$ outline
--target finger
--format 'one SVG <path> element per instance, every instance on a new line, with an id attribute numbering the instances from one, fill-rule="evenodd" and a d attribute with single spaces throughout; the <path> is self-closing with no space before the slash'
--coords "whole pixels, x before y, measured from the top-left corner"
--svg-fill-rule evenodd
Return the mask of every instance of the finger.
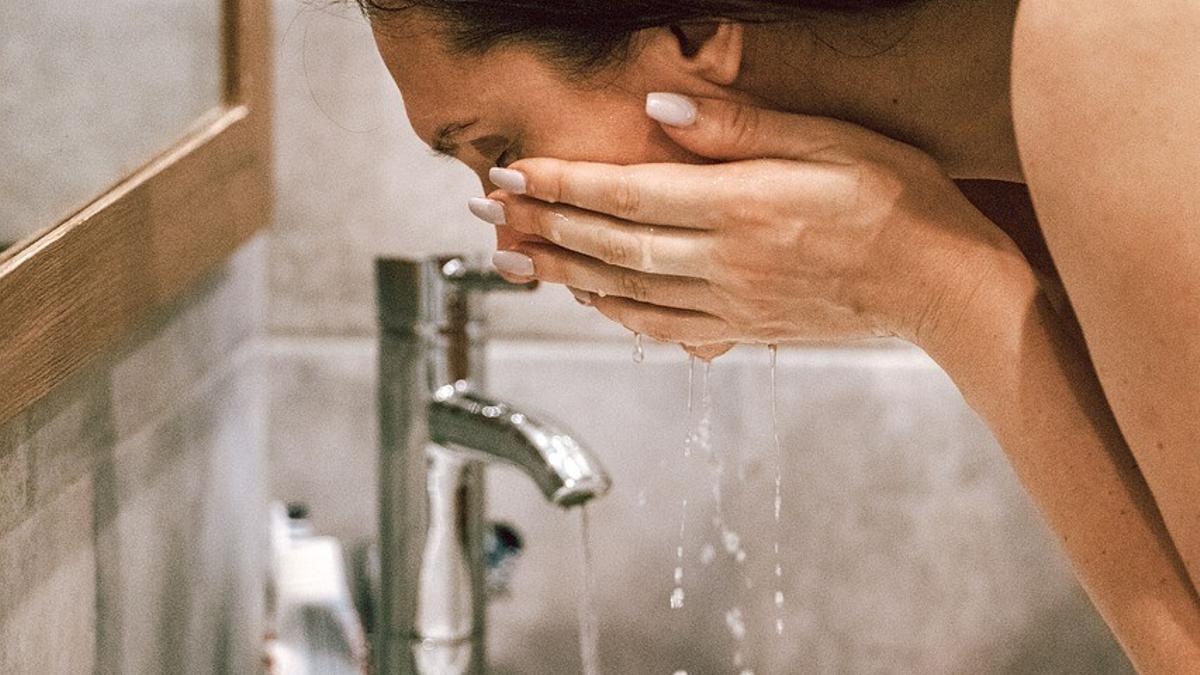
<path id="1" fill-rule="evenodd" d="M 684 346 L 685 352 L 704 361 L 710 362 L 731 350 L 736 344 L 729 341 L 729 343 L 720 343 L 697 346 Z"/>
<path id="2" fill-rule="evenodd" d="M 589 292 L 598 297 L 619 297 L 669 307 L 697 310 L 712 306 L 715 300 L 707 282 L 687 277 L 651 274 L 605 264 L 592 258 L 551 245 L 527 243 L 516 248 L 518 252 L 528 256 L 533 261 L 534 277 L 541 281 L 558 283 Z"/>
<path id="3" fill-rule="evenodd" d="M 497 243 L 496 246 L 497 250 L 511 250 L 524 242 L 543 242 L 542 238 L 518 231 L 505 225 L 495 225 Z M 529 281 L 529 277 L 518 276 L 501 269 L 496 269 L 500 276 L 511 283 L 525 283 Z"/>
<path id="4" fill-rule="evenodd" d="M 868 143 L 877 142 L 883 137 L 856 124 L 832 118 L 776 111 L 723 99 L 686 97 L 676 94 L 652 93 L 647 96 L 646 114 L 661 123 L 665 132 L 680 146 L 704 157 L 725 161 L 771 158 L 828 162 L 841 162 Z"/>
<path id="5" fill-rule="evenodd" d="M 528 238 L 552 242 L 559 246 L 614 266 L 645 272 L 679 276 L 704 277 L 708 267 L 710 240 L 707 232 L 667 226 L 644 225 L 564 204 L 550 205 L 531 198 L 511 196 L 501 192 L 492 195 L 504 204 L 506 225 Z"/>
<path id="6" fill-rule="evenodd" d="M 617 165 L 543 158 L 521 159 L 502 169 L 492 169 L 492 181 L 512 194 L 522 194 L 544 202 L 569 204 L 586 210 L 604 213 L 635 222 L 692 229 L 713 229 L 722 223 L 713 215 L 712 204 L 723 194 L 722 183 L 726 176 L 718 165 L 658 164 Z"/>
<path id="7" fill-rule="evenodd" d="M 507 187 L 491 196 L 502 200 L 505 195 L 522 195 L 547 203 L 561 203 L 637 223 L 693 230 L 720 230 L 747 213 L 747 206 L 785 194 L 790 205 L 836 201 L 846 194 L 847 180 L 853 186 L 853 174 L 831 164 L 780 159 L 703 165 L 677 164 L 647 164 L 623 166 L 569 161 L 546 158 L 524 159 L 502 170 L 522 177 L 518 179 L 496 178 L 495 182 L 522 188 L 520 192 Z M 524 172 L 537 177 L 525 179 Z"/>
<path id="8" fill-rule="evenodd" d="M 729 329 L 725 322 L 717 317 L 701 312 L 660 306 L 636 301 L 621 297 L 610 296 L 602 298 L 593 298 L 593 306 L 607 317 L 623 325 L 630 330 L 661 342 L 675 342 L 689 347 L 715 343 L 729 340 Z"/>

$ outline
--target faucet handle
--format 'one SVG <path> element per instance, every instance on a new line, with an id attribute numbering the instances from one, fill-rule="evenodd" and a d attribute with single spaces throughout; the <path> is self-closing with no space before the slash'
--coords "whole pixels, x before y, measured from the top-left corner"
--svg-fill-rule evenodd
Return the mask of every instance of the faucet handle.
<path id="1" fill-rule="evenodd" d="M 522 284 L 517 284 L 507 281 L 492 268 L 475 263 L 464 256 L 451 256 L 439 260 L 443 279 L 455 288 L 471 291 L 491 292 L 496 291 L 531 291 L 536 289 L 538 285 L 537 280 Z"/>
<path id="2" fill-rule="evenodd" d="M 537 288 L 537 283 L 515 284 L 506 281 L 492 268 L 484 264 L 481 256 L 454 255 L 422 258 L 377 258 L 375 262 L 378 317 L 381 328 L 387 332 L 411 334 L 422 326 L 443 327 L 459 325 L 472 318 L 471 306 L 479 294 L 496 291 L 529 291 Z"/>

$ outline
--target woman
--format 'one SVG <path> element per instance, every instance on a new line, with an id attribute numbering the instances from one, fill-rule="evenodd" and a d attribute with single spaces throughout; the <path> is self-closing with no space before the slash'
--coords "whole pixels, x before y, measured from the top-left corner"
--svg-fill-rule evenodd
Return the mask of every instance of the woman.
<path id="1" fill-rule="evenodd" d="M 497 267 L 515 279 L 535 278 L 570 286 L 579 300 L 631 329 L 711 358 L 733 344 L 896 335 L 922 347 L 947 371 L 991 428 L 1074 564 L 1077 575 L 1139 671 L 1196 673 L 1200 664 L 1200 367 L 1200 77 L 1200 6 L 1193 2 L 1130 3 L 1107 0 L 802 1 L 798 0 L 379 0 L 366 6 L 382 56 L 402 93 L 413 128 L 434 149 L 471 165 L 491 194 L 471 202 L 471 210 L 498 227 Z M 1027 183 L 1037 217 L 1020 200 L 1013 183 Z"/>

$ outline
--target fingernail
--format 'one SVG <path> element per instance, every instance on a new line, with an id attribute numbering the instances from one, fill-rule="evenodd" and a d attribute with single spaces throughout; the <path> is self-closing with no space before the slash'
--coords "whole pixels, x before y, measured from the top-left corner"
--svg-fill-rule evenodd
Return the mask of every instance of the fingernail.
<path id="1" fill-rule="evenodd" d="M 532 259 L 525 255 L 514 251 L 506 251 L 502 250 L 496 252 L 493 256 L 492 261 L 497 270 L 516 276 L 531 277 L 534 275 L 534 265 Z"/>
<path id="2" fill-rule="evenodd" d="M 654 92 L 647 95 L 645 108 L 647 116 L 668 126 L 685 127 L 693 125 L 696 121 L 697 111 L 695 103 L 687 97 L 671 93 Z"/>
<path id="3" fill-rule="evenodd" d="M 492 224 L 501 225 L 506 223 L 504 208 L 503 204 L 495 200 L 477 197 L 468 199 L 468 208 L 475 216 L 484 221 Z"/>
<path id="4" fill-rule="evenodd" d="M 511 193 L 519 195 L 525 193 L 527 186 L 525 177 L 521 172 L 511 169 L 496 167 L 489 169 L 489 180 L 498 187 Z"/>
<path id="5" fill-rule="evenodd" d="M 577 302 L 581 305 L 589 307 L 593 305 L 592 296 L 590 292 L 578 290 L 570 287 L 570 291 Z"/>

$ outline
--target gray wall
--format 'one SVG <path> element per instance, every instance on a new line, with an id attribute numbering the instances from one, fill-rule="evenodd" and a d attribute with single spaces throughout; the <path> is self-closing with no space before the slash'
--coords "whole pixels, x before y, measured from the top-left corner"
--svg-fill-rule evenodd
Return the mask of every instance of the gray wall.
<path id="1" fill-rule="evenodd" d="M 263 385 L 254 339 L 263 325 L 265 239 L 247 245 L 182 299 L 147 323 L 146 328 L 0 430 L 0 673 L 39 675 L 66 673 L 248 673 L 260 663 L 266 550 L 266 466 Z"/>

